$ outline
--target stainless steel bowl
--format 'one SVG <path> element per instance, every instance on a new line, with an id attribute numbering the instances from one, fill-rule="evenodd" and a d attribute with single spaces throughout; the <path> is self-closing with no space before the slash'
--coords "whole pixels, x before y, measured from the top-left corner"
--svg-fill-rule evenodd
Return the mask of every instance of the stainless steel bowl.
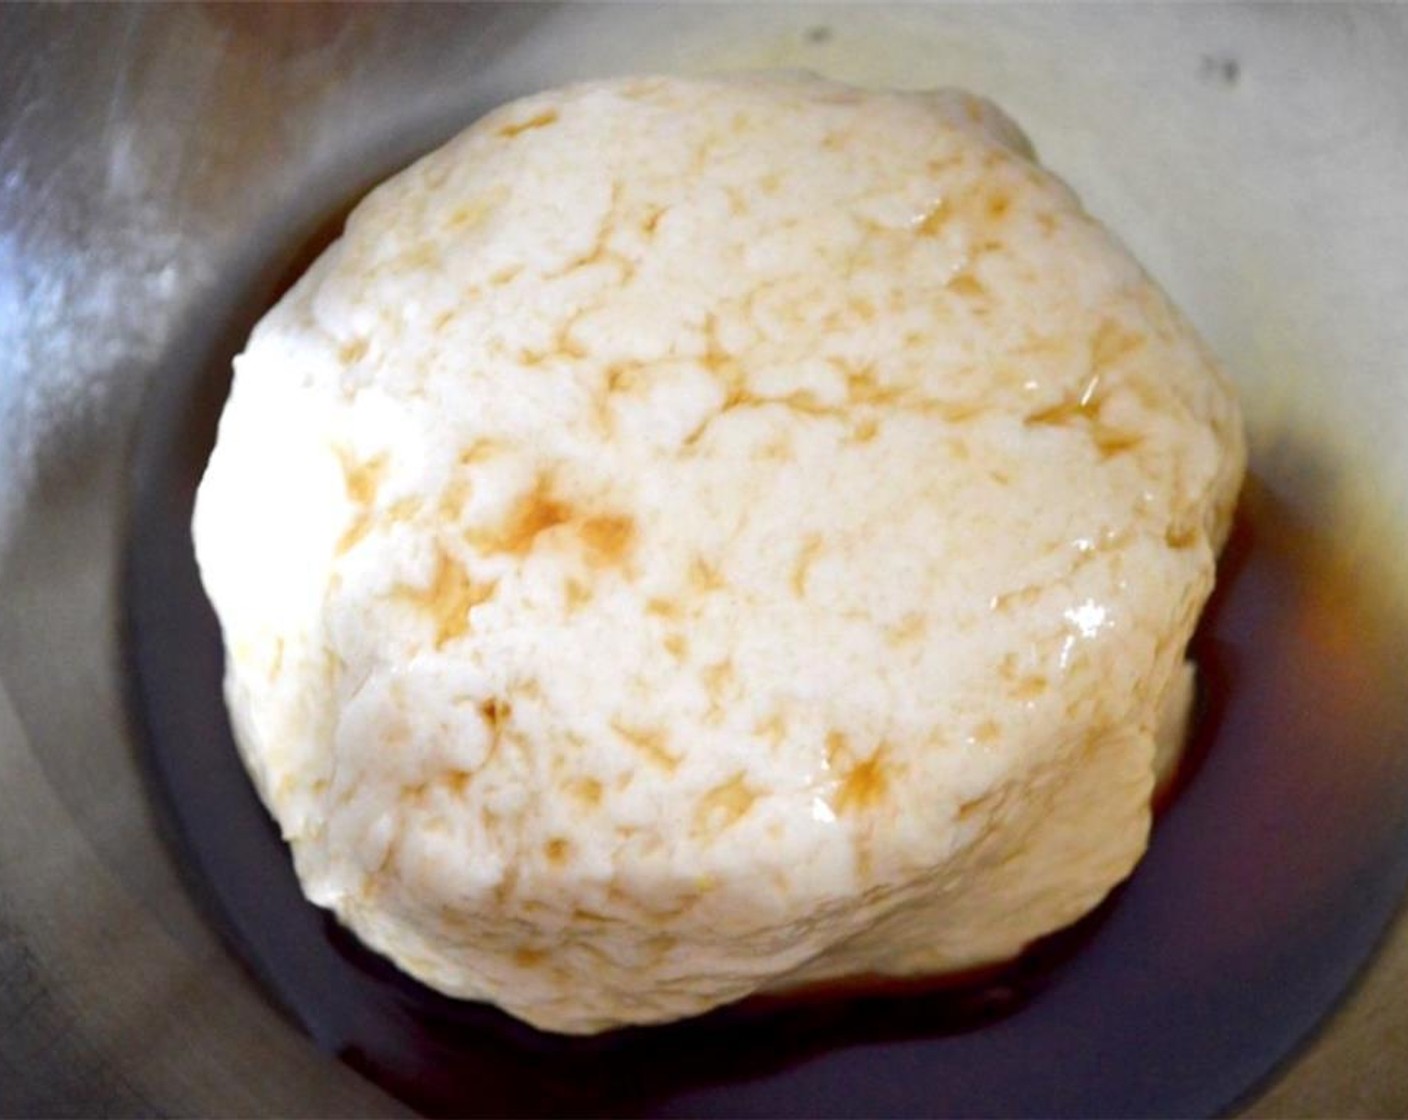
<path id="1" fill-rule="evenodd" d="M 0 7 L 0 1111 L 30 1113 L 393 1113 L 402 1106 L 322 1049 L 274 1007 L 200 902 L 204 890 L 154 799 L 141 727 L 132 718 L 121 565 L 130 527 L 133 450 L 158 417 L 175 424 L 164 386 L 190 383 L 190 367 L 235 344 L 228 335 L 331 212 L 492 105 L 549 84 L 613 72 L 798 66 L 869 83 L 967 86 L 994 97 L 1027 127 L 1047 163 L 1072 182 L 1191 314 L 1244 389 L 1256 466 L 1266 485 L 1335 540 L 1339 556 L 1396 611 L 1408 582 L 1408 166 L 1408 8 L 1389 6 L 536 6 L 360 7 Z M 1408 930 L 1400 921 L 1327 1026 L 1244 1105 L 1252 1114 L 1402 1114 L 1408 1107 L 1400 1050 L 1407 1030 Z"/>

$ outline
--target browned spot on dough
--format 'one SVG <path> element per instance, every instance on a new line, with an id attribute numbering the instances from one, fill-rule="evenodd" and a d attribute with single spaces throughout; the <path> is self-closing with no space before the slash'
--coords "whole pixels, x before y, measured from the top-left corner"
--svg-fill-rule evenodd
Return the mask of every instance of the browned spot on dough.
<path id="1" fill-rule="evenodd" d="M 1112 319 L 1107 318 L 1102 320 L 1092 339 L 1091 346 L 1091 360 L 1093 369 L 1097 374 L 1141 348 L 1146 340 L 1142 333 L 1124 328 Z"/>
<path id="2" fill-rule="evenodd" d="M 785 737 L 787 730 L 787 725 L 780 713 L 774 713 L 766 719 L 756 724 L 753 730 L 755 735 L 765 739 L 773 746 L 779 745 Z"/>
<path id="3" fill-rule="evenodd" d="M 580 536 L 597 562 L 607 565 L 620 564 L 629 554 L 636 539 L 636 526 L 634 520 L 625 515 L 603 515 L 589 518 L 582 523 L 579 530 Z"/>
<path id="4" fill-rule="evenodd" d="M 489 460 L 504 452 L 502 446 L 492 440 L 485 439 L 476 441 L 460 451 L 457 457 L 458 463 L 463 466 L 468 466 Z"/>
<path id="5" fill-rule="evenodd" d="M 1098 406 L 1094 400 L 1083 397 L 1078 399 L 1066 399 L 1032 413 L 1025 417 L 1024 423 L 1029 426 L 1043 425 L 1056 427 L 1072 425 L 1080 421 L 1093 419 L 1097 413 Z"/>
<path id="6" fill-rule="evenodd" d="M 572 782 L 569 788 L 573 796 L 586 805 L 593 807 L 600 805 L 603 796 L 604 790 L 601 782 L 593 778 L 582 778 Z"/>
<path id="7" fill-rule="evenodd" d="M 666 635 L 662 643 L 667 652 L 677 659 L 683 659 L 688 652 L 688 643 L 684 636 L 676 631 Z"/>
<path id="8" fill-rule="evenodd" d="M 938 176 L 961 162 L 961 157 L 955 153 L 942 157 L 932 157 L 926 161 L 925 170 L 931 176 Z"/>
<path id="9" fill-rule="evenodd" d="M 345 554 L 369 534 L 372 526 L 372 518 L 368 512 L 362 511 L 356 517 L 352 525 L 344 532 L 335 545 L 335 551 L 337 555 Z"/>
<path id="10" fill-rule="evenodd" d="M 574 578 L 568 578 L 564 585 L 564 593 L 567 606 L 570 612 L 579 609 L 591 601 L 593 595 L 591 587 Z"/>
<path id="11" fill-rule="evenodd" d="M 990 744 L 998 741 L 1001 735 L 1001 727 L 997 722 L 991 719 L 986 719 L 978 724 L 974 729 L 973 736 L 976 742 L 984 744 Z"/>
<path id="12" fill-rule="evenodd" d="M 566 838 L 554 837 L 547 842 L 544 847 L 544 854 L 549 862 L 556 865 L 560 865 L 566 862 L 571 855 L 572 845 Z"/>
<path id="13" fill-rule="evenodd" d="M 723 344 L 719 336 L 718 319 L 714 313 L 708 313 L 706 317 L 703 330 L 705 341 L 705 350 L 699 357 L 700 364 L 732 387 L 736 387 L 742 377 L 742 373 L 734 356 Z"/>
<path id="14" fill-rule="evenodd" d="M 1141 445 L 1144 438 L 1142 434 L 1121 429 L 1105 422 L 1103 415 L 1104 394 L 1101 375 L 1097 372 L 1088 382 L 1079 397 L 1066 399 L 1031 414 L 1023 422 L 1029 426 L 1078 427 L 1084 430 L 1091 442 L 1102 457 L 1109 458 L 1129 451 Z M 1116 358 L 1107 358 L 1107 364 L 1143 344 L 1142 337 L 1122 350 L 1110 350 Z"/>
<path id="15" fill-rule="evenodd" d="M 339 451 L 338 456 L 343 470 L 345 491 L 349 500 L 363 506 L 368 506 L 374 503 L 379 488 L 385 476 L 387 464 L 387 455 L 379 454 L 368 460 L 360 463 L 353 459 L 349 453 Z"/>
<path id="16" fill-rule="evenodd" d="M 473 777 L 471 773 L 462 769 L 453 769 L 446 772 L 442 780 L 444 785 L 455 795 L 460 796 L 467 792 L 472 782 Z"/>
<path id="17" fill-rule="evenodd" d="M 1049 682 L 1045 676 L 1038 674 L 1031 674 L 1016 680 L 1011 694 L 1018 700 L 1032 700 L 1041 696 L 1048 690 Z"/>
<path id="18" fill-rule="evenodd" d="M 572 329 L 575 319 L 560 328 L 555 338 L 555 346 L 560 356 L 580 360 L 588 357 L 590 353 L 584 344 L 572 334 Z"/>
<path id="19" fill-rule="evenodd" d="M 933 237 L 937 235 L 948 221 L 951 216 L 951 212 L 946 202 L 941 200 L 929 210 L 915 227 L 915 232 L 921 237 Z"/>
<path id="20" fill-rule="evenodd" d="M 552 496 L 548 482 L 541 477 L 530 492 L 519 500 L 504 521 L 497 527 L 487 530 L 477 530 L 469 534 L 470 542 L 484 551 L 507 553 L 518 556 L 526 555 L 533 547 L 538 535 L 570 520 L 572 516 L 572 507 Z"/>
<path id="21" fill-rule="evenodd" d="M 498 697 L 492 697 L 480 704 L 480 711 L 481 715 L 492 732 L 497 734 L 512 715 L 512 707 L 510 703 Z"/>
<path id="22" fill-rule="evenodd" d="M 553 108 L 546 108 L 528 118 L 502 126 L 498 131 L 498 135 L 505 138 L 512 138 L 528 131 L 549 126 L 555 123 L 559 118 L 559 112 Z"/>
<path id="23" fill-rule="evenodd" d="M 1046 334 L 1031 333 L 1027 335 L 1024 341 L 1012 350 L 1013 354 L 1021 357 L 1045 355 L 1061 355 L 1067 344 L 1064 339 Z M 1005 365 L 1000 368 L 1005 379 L 1014 383 L 1021 383 L 1026 375 L 1024 366 L 1020 363 L 1013 365 Z"/>
<path id="24" fill-rule="evenodd" d="M 760 448 L 754 457 L 764 461 L 783 462 L 792 462 L 795 458 L 795 451 L 789 432 L 783 431 Z"/>
<path id="25" fill-rule="evenodd" d="M 430 270 L 436 267 L 440 259 L 440 251 L 438 245 L 430 241 L 422 241 L 395 258 L 394 265 L 397 269 L 412 272 Z"/>
<path id="26" fill-rule="evenodd" d="M 879 424 L 877 420 L 871 417 L 856 420 L 849 437 L 856 443 L 868 443 L 875 439 L 878 433 Z"/>
<path id="27" fill-rule="evenodd" d="M 969 270 L 960 270 L 947 284 L 948 290 L 967 299 L 979 299 L 988 295 L 988 289 Z"/>
<path id="28" fill-rule="evenodd" d="M 548 957 L 547 951 L 525 947 L 519 947 L 513 954 L 514 963 L 523 968 L 532 968 L 537 967 Z"/>
<path id="29" fill-rule="evenodd" d="M 1013 590 L 1004 592 L 994 597 L 990 603 L 990 609 L 996 611 L 1005 611 L 1015 607 L 1027 607 L 1039 600 L 1043 592 L 1041 587 L 1036 585 L 1029 585 Z M 1011 660 L 1011 654 L 1004 662 L 1004 676 L 1013 675 L 1007 668 L 1007 660 Z"/>
<path id="30" fill-rule="evenodd" d="M 964 802 L 959 806 L 957 817 L 960 822 L 967 822 L 978 816 L 994 818 L 1003 813 L 1011 792 L 1011 787 L 1000 786 L 979 796 Z"/>
<path id="31" fill-rule="evenodd" d="M 696 834 L 708 834 L 721 832 L 735 824 L 750 810 L 758 795 L 747 783 L 745 773 L 738 772 L 726 782 L 714 787 L 700 799 L 694 814 L 694 830 Z"/>
<path id="32" fill-rule="evenodd" d="M 696 591 L 702 594 L 721 590 L 725 586 L 725 582 L 717 567 L 707 561 L 701 555 L 696 555 L 692 561 L 689 569 L 688 576 L 691 587 Z"/>
<path id="33" fill-rule="evenodd" d="M 727 687 L 734 677 L 734 668 L 731 659 L 726 660 L 705 666 L 700 670 L 701 677 L 709 694 L 717 699 Z"/>
<path id="34" fill-rule="evenodd" d="M 808 534 L 803 542 L 792 571 L 791 582 L 792 591 L 797 598 L 805 598 L 807 579 L 811 566 L 822 549 L 822 540 L 819 534 Z"/>
<path id="35" fill-rule="evenodd" d="M 1197 542 L 1199 535 L 1197 525 L 1189 523 L 1171 525 L 1165 532 L 1165 543 L 1174 550 L 1182 550 L 1190 547 Z"/>
<path id="36" fill-rule="evenodd" d="M 338 351 L 339 358 L 345 365 L 350 365 L 360 360 L 368 352 L 369 344 L 365 338 L 355 338 L 343 344 Z"/>
<path id="37" fill-rule="evenodd" d="M 442 491 L 437 510 L 440 517 L 449 520 L 457 520 L 461 515 L 471 492 L 471 488 L 468 482 L 462 479 L 453 479 Z"/>
<path id="38" fill-rule="evenodd" d="M 503 876 L 493 889 L 493 897 L 496 904 L 500 906 L 506 906 L 513 897 L 517 889 L 519 873 L 516 866 L 509 864 Z M 486 817 L 493 817 L 497 826 L 497 817 L 491 813 L 485 813 Z"/>
<path id="39" fill-rule="evenodd" d="M 680 760 L 665 748 L 669 740 L 666 732 L 660 728 L 636 728 L 614 720 L 611 725 L 614 730 L 652 764 L 672 773 L 677 767 Z"/>
<path id="40" fill-rule="evenodd" d="M 606 371 L 606 385 L 608 393 L 630 393 L 640 384 L 646 369 L 645 364 L 634 361 L 625 361 L 611 364 Z"/>
<path id="41" fill-rule="evenodd" d="M 673 600 L 658 598 L 652 598 L 646 602 L 646 613 L 656 616 L 671 619 L 677 619 L 683 615 L 683 609 L 679 603 Z"/>
<path id="42" fill-rule="evenodd" d="M 950 423 L 961 424 L 983 413 L 988 406 L 978 401 L 944 400 L 926 400 L 911 407 L 916 413 L 936 416 Z"/>
<path id="43" fill-rule="evenodd" d="M 420 498 L 406 497 L 395 502 L 386 509 L 386 519 L 394 523 L 403 523 L 411 520 L 421 511 L 422 505 Z"/>
<path id="44" fill-rule="evenodd" d="M 1009 211 L 1012 200 L 1010 195 L 1002 191 L 994 191 L 988 197 L 986 201 L 987 216 L 993 220 L 1001 220 Z"/>
<path id="45" fill-rule="evenodd" d="M 884 759 L 886 751 L 883 745 L 869 758 L 851 767 L 844 775 L 834 803 L 837 812 L 844 813 L 867 810 L 879 805 L 887 797 L 889 789 L 889 777 Z"/>
<path id="46" fill-rule="evenodd" d="M 460 230 L 479 225 L 501 203 L 508 193 L 501 188 L 485 196 L 467 201 L 455 207 L 448 217 L 446 227 L 451 230 Z"/>
<path id="47" fill-rule="evenodd" d="M 1099 453 L 1107 459 L 1137 448 L 1143 443 L 1143 436 L 1139 434 L 1120 430 L 1107 425 L 1099 424 L 1092 428 L 1091 439 Z"/>
<path id="48" fill-rule="evenodd" d="M 861 296 L 853 296 L 848 299 L 847 305 L 853 314 L 862 321 L 868 323 L 874 321 L 878 314 L 875 304 L 868 298 Z"/>
<path id="49" fill-rule="evenodd" d="M 896 625 L 889 629 L 887 635 L 892 644 L 901 645 L 922 639 L 927 633 L 927 622 L 923 614 L 916 612 L 907 615 Z"/>
<path id="50" fill-rule="evenodd" d="M 388 746 L 399 747 L 404 746 L 409 740 L 409 732 L 403 720 L 398 719 L 394 724 L 386 729 L 382 735 L 382 742 Z"/>
<path id="51" fill-rule="evenodd" d="M 469 627 L 469 614 L 472 608 L 492 597 L 496 584 L 479 585 L 471 581 L 463 566 L 442 548 L 437 551 L 436 566 L 430 584 L 423 588 L 398 587 L 396 595 L 429 614 L 435 625 L 434 647 L 438 649 L 448 642 L 465 634 Z"/>
<path id="52" fill-rule="evenodd" d="M 755 398 L 755 403 L 780 405 L 804 415 L 820 417 L 834 417 L 843 415 L 843 410 L 822 403 L 811 390 L 800 390 L 779 398 Z"/>
<path id="53" fill-rule="evenodd" d="M 847 391 L 850 405 L 887 405 L 898 401 L 903 395 L 902 390 L 881 385 L 870 367 L 847 376 Z"/>
<path id="54" fill-rule="evenodd" d="M 516 353 L 516 360 L 523 366 L 532 368 L 541 366 L 552 358 L 557 356 L 555 344 L 542 349 L 523 348 Z"/>

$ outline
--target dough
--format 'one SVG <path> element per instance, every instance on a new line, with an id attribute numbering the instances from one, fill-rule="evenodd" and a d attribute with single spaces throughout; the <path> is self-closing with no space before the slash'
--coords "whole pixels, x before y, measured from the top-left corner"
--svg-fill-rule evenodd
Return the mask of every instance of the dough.
<path id="1" fill-rule="evenodd" d="M 344 234 L 257 327 L 242 356 L 197 503 L 194 543 L 228 650 L 227 700 L 244 762 L 289 842 L 306 895 L 411 974 L 448 994 L 493 1002 L 541 1028 L 575 1033 L 684 1017 L 755 992 L 849 976 L 948 972 L 1002 959 L 1086 912 L 1132 871 L 1149 836 L 1156 730 L 1188 692 L 1184 650 L 1209 590 L 1245 462 L 1240 418 L 1230 387 L 1186 321 L 993 107 L 964 93 L 871 93 L 809 77 L 621 79 L 545 93 L 503 107 L 374 191 L 351 215 Z"/>

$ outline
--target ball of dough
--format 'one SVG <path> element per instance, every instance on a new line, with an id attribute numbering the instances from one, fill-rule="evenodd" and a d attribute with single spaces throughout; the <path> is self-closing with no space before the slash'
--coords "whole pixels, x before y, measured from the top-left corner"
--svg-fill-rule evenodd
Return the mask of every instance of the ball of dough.
<path id="1" fill-rule="evenodd" d="M 288 840 L 305 893 L 408 972 L 447 994 L 493 1002 L 541 1028 L 575 1033 L 683 1017 L 753 993 L 842 977 L 941 973 L 1003 959 L 1089 910 L 1136 865 L 1149 833 L 1157 728 L 1186 689 L 1185 647 L 1208 592 L 1244 465 L 1240 418 L 1228 382 L 1171 304 L 994 108 L 964 93 L 871 93 L 809 77 L 620 79 L 549 92 L 504 106 L 376 190 L 351 214 L 344 234 L 257 327 L 242 356 L 197 503 L 194 543 L 227 646 L 227 700 L 244 762 Z"/>

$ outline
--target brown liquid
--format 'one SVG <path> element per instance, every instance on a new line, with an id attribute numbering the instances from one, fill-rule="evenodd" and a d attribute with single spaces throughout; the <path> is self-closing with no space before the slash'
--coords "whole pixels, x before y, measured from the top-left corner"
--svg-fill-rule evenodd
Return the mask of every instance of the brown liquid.
<path id="1" fill-rule="evenodd" d="M 255 797 L 234 750 L 220 695 L 220 635 L 196 576 L 188 531 L 191 503 L 228 382 L 229 360 L 260 312 L 314 259 L 341 224 L 341 213 L 275 276 L 254 281 L 242 311 L 189 344 L 191 377 L 153 400 L 138 454 L 125 589 L 134 714 L 144 735 L 152 789 L 209 914 L 278 1004 L 324 1048 L 428 1114 L 1087 1114 L 1209 1113 L 1249 1093 L 1325 1014 L 1361 966 L 1395 907 L 1408 877 L 1408 626 L 1387 615 L 1366 583 L 1270 491 L 1249 485 L 1215 596 L 1194 644 L 1203 684 L 1195 736 L 1144 863 L 1106 905 L 1072 929 L 1044 940 L 1011 967 L 954 985 L 903 985 L 748 1001 L 681 1024 L 575 1039 L 543 1035 L 488 1007 L 450 1000 L 408 979 L 303 900 L 278 833 Z"/>

